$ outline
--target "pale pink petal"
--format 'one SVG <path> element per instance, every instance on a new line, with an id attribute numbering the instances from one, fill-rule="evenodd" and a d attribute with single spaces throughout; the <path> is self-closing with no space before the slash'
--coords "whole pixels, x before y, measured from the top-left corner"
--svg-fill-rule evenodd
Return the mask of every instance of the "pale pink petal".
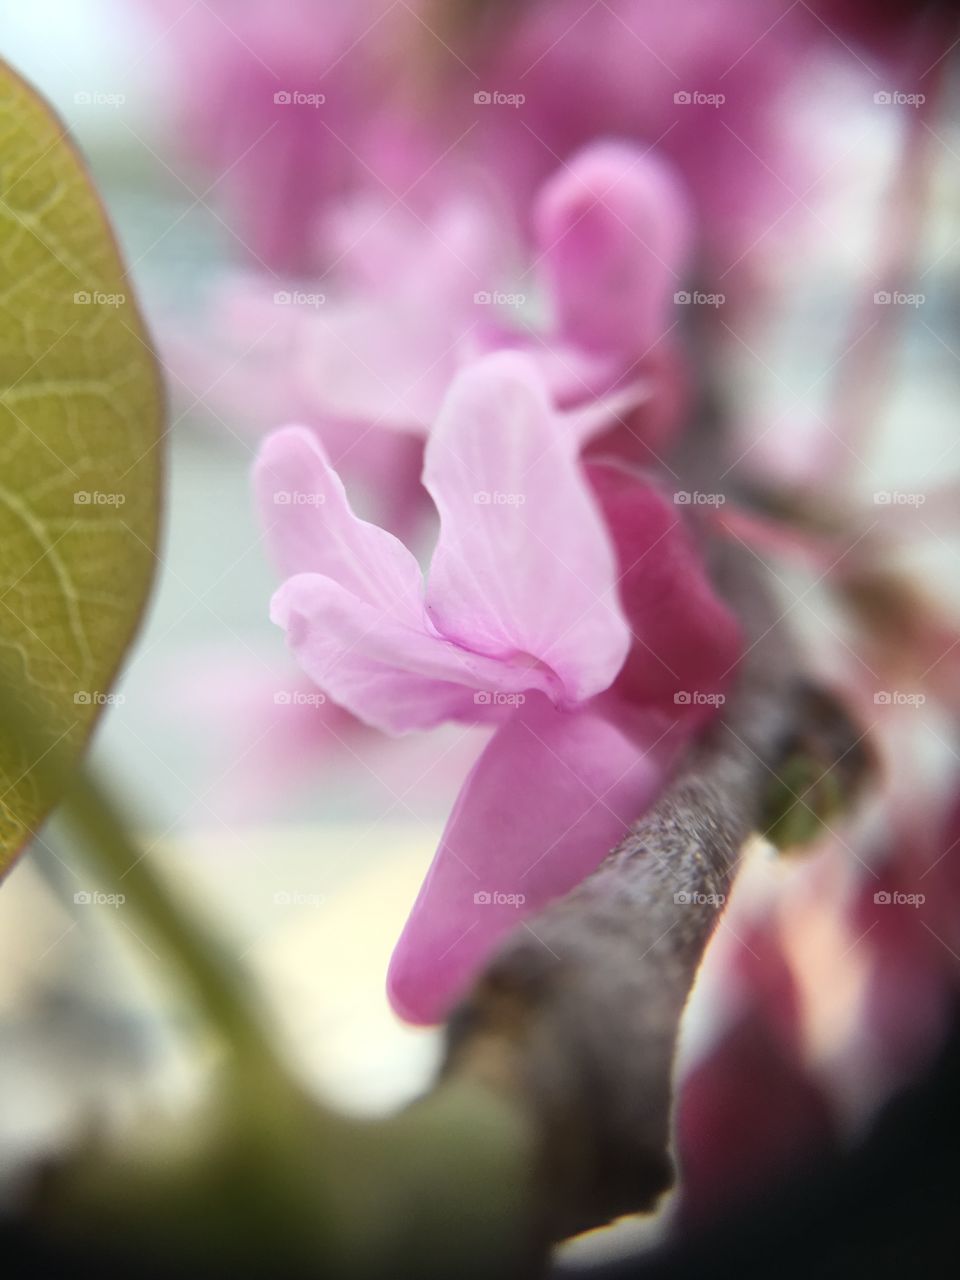
<path id="1" fill-rule="evenodd" d="M 672 324 L 670 300 L 683 283 L 683 272 L 689 247 L 691 222 L 687 204 L 672 172 L 643 147 L 609 142 L 588 146 L 542 188 L 534 215 L 544 270 L 551 286 L 559 335 L 590 350 L 643 356 Z"/>
<path id="2" fill-rule="evenodd" d="M 271 619 L 286 630 L 288 643 L 303 670 L 338 703 L 368 724 L 392 734 L 430 727 L 450 719 L 478 722 L 509 709 L 514 696 L 526 690 L 551 687 L 549 673 L 472 653 L 435 633 L 424 615 L 410 622 L 388 606 L 359 598 L 339 583 L 320 574 L 299 574 L 289 579 L 275 592 L 271 605 Z"/>
<path id="3" fill-rule="evenodd" d="M 389 977 L 389 997 L 398 1014 L 417 1024 L 442 1020 L 504 936 L 551 900 L 567 893 L 595 868 L 657 796 L 669 773 L 680 741 L 664 717 L 647 713 L 630 722 L 609 719 L 596 704 L 573 714 L 556 711 L 543 697 L 533 695 L 496 733 L 465 782 L 432 865 L 393 956 Z"/>
<path id="4" fill-rule="evenodd" d="M 584 700 L 608 687 L 622 666 L 629 644 L 629 632 L 617 602 L 615 557 L 599 511 L 580 468 L 575 439 L 564 429 L 532 364 L 517 352 L 485 357 L 461 373 L 452 386 L 426 448 L 424 482 L 440 513 L 441 529 L 428 580 L 427 605 L 432 621 L 443 634 L 485 654 L 545 667 L 556 676 L 558 698 L 569 704 Z"/>
<path id="5" fill-rule="evenodd" d="M 265 534 L 281 571 L 286 574 L 311 573 L 328 576 L 360 601 L 376 607 L 382 614 L 416 628 L 422 625 L 423 578 L 416 559 L 398 539 L 379 527 L 355 517 L 339 477 L 331 467 L 315 434 L 304 427 L 289 427 L 274 433 L 263 442 L 253 473 Z"/>

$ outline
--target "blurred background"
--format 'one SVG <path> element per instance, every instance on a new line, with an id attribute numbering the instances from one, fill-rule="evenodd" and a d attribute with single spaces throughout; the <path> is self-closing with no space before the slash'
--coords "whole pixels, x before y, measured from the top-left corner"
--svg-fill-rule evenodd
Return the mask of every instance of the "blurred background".
<path id="1" fill-rule="evenodd" d="M 842 839 L 797 869 L 757 844 L 693 1003 L 685 1053 L 691 1071 L 722 1044 L 740 1006 L 724 975 L 748 924 L 772 917 L 804 1010 L 804 1063 L 824 1088 L 839 1130 L 849 1132 L 936 1041 L 938 999 L 928 1000 L 921 1029 L 903 1015 L 957 958 L 938 933 L 935 965 L 899 936 L 897 1013 L 873 1025 L 876 924 L 852 921 L 852 864 L 893 865 L 884 837 L 939 812 L 929 861 L 943 868 L 957 772 L 957 497 L 960 493 L 957 400 L 960 149 L 949 6 L 931 5 L 915 30 L 912 5 L 702 5 L 525 3 L 508 19 L 498 4 L 278 4 L 111 0 L 0 0 L 0 53 L 55 104 L 81 145 L 112 218 L 166 372 L 171 402 L 166 525 L 153 604 L 95 743 L 96 764 L 130 806 L 150 857 L 201 906 L 264 985 L 299 1070 L 349 1109 L 385 1111 L 424 1087 L 438 1051 L 436 1034 L 402 1027 L 382 994 L 387 959 L 484 730 L 447 728 L 392 744 L 322 701 L 289 660 L 267 610 L 276 581 L 250 494 L 249 468 L 262 435 L 285 422 L 327 420 L 358 503 L 424 547 L 430 535 L 416 496 L 416 437 L 349 429 L 333 339 L 350 290 L 382 288 L 385 322 L 423 317 L 435 300 L 395 277 L 399 230 L 436 228 L 449 193 L 474 200 L 507 248 L 474 278 L 479 289 L 523 292 L 518 325 L 541 324 L 524 213 L 532 191 L 586 141 L 625 136 L 663 152 L 690 193 L 698 255 L 669 320 L 687 346 L 692 394 L 720 402 L 732 447 L 721 487 L 739 488 L 790 530 L 772 552 L 766 527 L 743 533 L 759 554 L 775 556 L 778 589 L 814 670 L 847 690 L 876 732 L 889 783 Z M 197 1087 L 203 1065 L 177 1045 L 177 1013 L 125 913 L 81 900 L 94 892 L 54 825 L 0 893 L 0 1170 L 12 1186 L 27 1156 L 56 1146 L 93 1111 L 117 1122 L 141 1105 L 173 1106 Z M 846 577 L 823 538 L 843 528 Z M 906 606 L 902 582 L 936 608 Z M 384 472 L 396 489 L 388 510 L 380 505 Z"/>

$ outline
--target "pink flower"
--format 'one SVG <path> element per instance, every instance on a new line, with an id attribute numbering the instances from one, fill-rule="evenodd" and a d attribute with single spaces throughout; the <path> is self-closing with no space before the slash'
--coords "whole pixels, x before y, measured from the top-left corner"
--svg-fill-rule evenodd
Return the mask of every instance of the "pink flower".
<path id="1" fill-rule="evenodd" d="M 315 270 L 329 258 L 320 223 L 324 210 L 347 193 L 371 192 L 422 216 L 445 192 L 464 189 L 480 168 L 502 201 L 526 212 L 537 184 L 586 144 L 615 135 L 666 151 L 695 195 L 710 247 L 721 250 L 721 267 L 731 267 L 791 209 L 802 209 L 801 195 L 814 184 L 813 155 L 800 157 L 786 139 L 781 117 L 803 60 L 823 46 L 842 55 L 847 50 L 804 5 L 771 6 L 768 0 L 678 0 L 667 7 L 631 0 L 584 6 L 579 0 L 542 0 L 502 8 L 485 23 L 460 25 L 461 41 L 441 24 L 440 5 L 362 0 L 346 5 L 330 0 L 206 0 L 145 0 L 163 15 L 181 84 L 185 143 L 207 166 L 218 198 L 248 249 L 270 267 Z M 490 90 L 519 102 L 498 105 Z"/>
<path id="2" fill-rule="evenodd" d="M 798 1165 L 809 1165 L 838 1142 L 840 1126 L 835 1101 L 812 1064 L 804 1033 L 804 1011 L 797 981 L 783 950 L 775 913 L 768 912 L 769 904 L 737 911 L 733 907 L 714 937 L 704 962 L 705 976 L 713 989 L 693 995 L 708 1011 L 709 1026 L 699 1029 L 704 1042 L 694 1060 L 680 1067 L 676 1108 L 676 1143 L 681 1176 L 675 1230 L 700 1225 L 760 1196 L 766 1188 L 795 1171 Z"/>
<path id="3" fill-rule="evenodd" d="M 173 68 L 180 99 L 179 135 L 185 149 L 209 171 L 210 180 L 201 182 L 197 193 L 224 206 L 242 252 L 269 268 L 292 270 L 313 267 L 321 257 L 318 216 L 326 204 L 368 180 L 374 149 L 408 151 L 398 102 L 387 106 L 376 71 L 398 39 L 396 24 L 408 26 L 413 18 L 382 0 L 346 5 L 334 0 L 203 0 L 144 0 L 160 19 L 152 56 L 167 54 Z"/>
<path id="4" fill-rule="evenodd" d="M 591 871 L 659 792 L 680 746 L 704 720 L 739 652 L 738 627 L 706 583 L 695 548 L 674 507 L 645 478 L 601 465 L 584 470 L 575 435 L 564 428 L 535 362 L 517 353 L 504 352 L 486 357 L 456 376 L 427 441 L 423 481 L 440 514 L 440 531 L 425 584 L 411 552 L 388 533 L 356 518 L 313 433 L 295 427 L 273 434 L 263 446 L 256 473 L 262 508 L 280 567 L 288 576 L 271 608 L 302 668 L 336 701 L 373 726 L 397 734 L 451 720 L 498 725 L 495 734 L 464 784 L 434 862 L 393 958 L 389 988 L 396 1009 L 415 1022 L 440 1018 L 508 929 Z M 677 691 L 694 689 L 704 696 L 677 702 Z M 277 494 L 304 496 L 276 504 Z"/>
<path id="5" fill-rule="evenodd" d="M 518 248 L 489 204 L 466 198 L 448 199 L 430 223 L 368 203 L 341 209 L 335 240 L 341 245 L 339 269 L 323 287 L 276 289 L 275 283 L 237 282 L 221 293 L 216 322 L 204 324 L 202 336 L 170 324 L 169 361 L 195 396 L 235 424 L 252 418 L 261 426 L 282 416 L 312 426 L 351 480 L 375 480 L 382 463 L 391 478 L 405 477 L 387 521 L 396 529 L 417 503 L 409 464 L 437 415 L 452 376 L 481 354 L 506 347 L 524 351 L 540 365 L 555 403 L 571 411 L 563 422 L 582 441 L 620 422 L 629 438 L 659 452 L 679 421 L 686 398 L 669 299 L 683 280 L 692 239 L 688 209 L 673 173 L 652 157 L 626 144 L 601 143 L 584 151 L 545 185 L 532 210 L 534 233 L 525 268 L 517 269 Z M 528 323 L 517 302 L 545 318 Z M 381 502 L 394 486 L 377 485 Z M 387 438 L 391 431 L 407 435 L 406 442 Z"/>
<path id="6" fill-rule="evenodd" d="M 346 289 L 329 305 L 301 311 L 300 373 L 319 411 L 339 417 L 424 432 L 430 429 L 453 373 L 484 352 L 510 347 L 525 350 L 540 363 L 556 404 L 575 407 L 632 381 L 635 401 L 650 402 L 657 378 L 673 372 L 672 350 L 664 340 L 675 322 L 668 302 L 684 280 L 692 236 L 686 200 L 672 171 L 641 148 L 607 141 L 585 149 L 546 183 L 534 200 L 527 266 L 518 272 L 495 205 L 449 198 L 428 225 L 400 214 L 358 229 L 347 262 Z M 539 324 L 525 321 L 524 308 L 547 314 Z M 365 260 L 372 254 L 381 267 L 372 274 Z"/>

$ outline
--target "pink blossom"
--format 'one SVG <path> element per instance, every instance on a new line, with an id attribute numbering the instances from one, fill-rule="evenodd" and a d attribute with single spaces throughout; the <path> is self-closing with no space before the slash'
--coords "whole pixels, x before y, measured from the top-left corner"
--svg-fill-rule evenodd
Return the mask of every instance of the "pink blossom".
<path id="1" fill-rule="evenodd" d="M 537 185 L 586 144 L 615 135 L 661 151 L 677 164 L 694 197 L 708 240 L 726 269 L 792 209 L 814 182 L 817 158 L 786 145 L 780 116 L 801 61 L 825 46 L 842 55 L 846 49 L 804 5 L 771 6 L 768 0 L 679 0 L 669 7 L 631 0 L 585 6 L 577 0 L 544 0 L 500 9 L 491 24 L 462 28 L 460 40 L 440 24 L 440 7 L 417 1 L 399 6 L 376 0 L 343 5 L 331 0 L 247 0 L 243 3 L 146 0 L 163 14 L 180 79 L 186 145 L 203 160 L 245 245 L 268 266 L 315 270 L 330 259 L 320 222 L 325 209 L 348 193 L 366 192 L 423 216 L 444 194 L 470 186 L 479 169 L 503 201 L 525 214 Z M 275 95 L 324 95 L 317 107 L 275 100 Z M 493 93 L 519 100 L 516 106 L 496 105 Z"/>
<path id="2" fill-rule="evenodd" d="M 824 1155 L 840 1138 L 840 1124 L 835 1100 L 811 1063 L 805 1033 L 801 991 L 782 947 L 775 914 L 754 910 L 733 912 L 714 936 L 706 961 L 713 987 L 709 1011 L 709 1041 L 693 1063 L 679 1073 L 677 1109 L 677 1149 L 682 1176 L 677 1227 L 699 1224 L 760 1196 L 771 1182 Z"/>
<path id="3" fill-rule="evenodd" d="M 322 289 L 281 288 L 249 278 L 221 290 L 216 322 L 201 335 L 170 325 L 169 360 L 195 396 L 230 424 L 253 420 L 261 428 L 279 416 L 317 429 L 338 470 L 395 499 L 392 510 L 378 506 L 376 516 L 400 531 L 419 504 L 412 468 L 419 452 L 412 442 L 428 433 L 453 375 L 480 354 L 508 347 L 525 352 L 538 363 L 556 404 L 569 410 L 564 427 L 582 442 L 620 422 L 627 444 L 642 441 L 656 457 L 677 426 L 687 395 L 669 302 L 685 274 L 692 239 L 688 207 L 672 170 L 638 148 L 605 142 L 587 149 L 547 182 L 534 204 L 532 242 L 524 255 L 491 204 L 465 197 L 448 199 L 429 223 L 371 202 L 340 208 L 334 240 L 340 245 L 339 267 Z M 391 477 L 389 485 L 375 485 L 379 470 Z M 391 430 L 411 437 L 404 443 L 388 438 Z"/>
<path id="4" fill-rule="evenodd" d="M 507 346 L 524 349 L 541 364 L 557 404 L 572 406 L 664 370 L 665 336 L 674 323 L 668 303 L 685 276 L 692 237 L 687 203 L 673 171 L 639 148 L 617 143 L 599 143 L 584 150 L 546 183 L 533 202 L 533 238 L 525 270 L 516 270 L 494 206 L 449 199 L 429 225 L 405 218 L 404 233 L 391 235 L 390 255 L 368 283 L 358 280 L 355 266 L 348 274 L 346 299 L 302 314 L 301 371 L 318 407 L 334 415 L 425 432 L 436 416 L 452 374 L 479 354 Z M 367 256 L 369 239 L 385 234 L 377 223 L 372 232 L 360 231 L 349 261 Z M 524 323 L 524 306 L 547 315 L 542 323 Z M 636 388 L 638 402 L 652 399 L 652 384 Z"/>
<path id="5" fill-rule="evenodd" d="M 384 71 L 384 57 L 395 44 L 398 13 L 384 0 L 345 5 L 335 0 L 204 0 L 145 0 L 158 19 L 155 56 L 168 55 L 179 92 L 179 136 L 187 153 L 206 168 L 211 180 L 202 182 L 198 194 L 225 207 L 242 252 L 268 268 L 294 270 L 316 265 L 319 255 L 318 213 L 329 202 L 356 188 L 375 143 L 405 149 L 397 104 L 389 110 L 376 76 Z"/>
<path id="6" fill-rule="evenodd" d="M 739 651 L 739 629 L 706 583 L 694 545 L 675 508 L 647 478 L 596 463 L 584 470 L 575 435 L 564 429 L 536 363 L 516 352 L 487 356 L 456 376 L 427 441 L 423 481 L 437 508 L 441 528 L 425 582 L 411 553 L 387 532 L 355 518 L 314 434 L 294 427 L 275 434 L 264 444 L 256 472 L 261 506 L 280 568 L 288 576 L 271 609 L 304 671 L 337 702 L 373 726 L 396 734 L 450 720 L 498 725 L 495 734 L 465 783 L 395 955 L 390 974 L 391 997 L 398 1010 L 415 1022 L 441 1017 L 506 931 L 589 873 L 660 791 L 680 746 L 708 715 Z M 296 489 L 312 500 L 276 506 L 275 494 Z M 677 705 L 676 692 L 693 687 L 706 696 Z"/>

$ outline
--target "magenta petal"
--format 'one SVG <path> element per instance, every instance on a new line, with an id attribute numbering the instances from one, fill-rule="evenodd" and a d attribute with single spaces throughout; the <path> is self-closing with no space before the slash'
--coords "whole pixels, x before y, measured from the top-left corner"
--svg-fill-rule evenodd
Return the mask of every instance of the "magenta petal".
<path id="1" fill-rule="evenodd" d="M 617 465 L 594 463 L 588 469 L 618 553 L 621 568 L 620 587 L 622 605 L 635 641 L 615 687 L 619 694 L 638 704 L 660 707 L 674 714 L 702 718 L 711 716 L 720 704 L 743 651 L 743 634 L 734 613 L 715 591 L 686 513 L 690 507 L 671 500 L 643 474 Z"/>
<path id="2" fill-rule="evenodd" d="M 594 869 L 656 797 L 667 777 L 680 741 L 664 717 L 648 713 L 627 718 L 626 709 L 615 702 L 601 708 L 598 700 L 576 713 L 557 712 L 542 696 L 533 695 L 495 734 L 464 784 L 432 865 L 394 953 L 388 979 L 389 997 L 397 1013 L 413 1023 L 431 1023 L 442 1019 L 504 936 L 551 900 L 565 894 Z"/>
<path id="3" fill-rule="evenodd" d="M 683 272 L 689 247 L 691 221 L 686 202 L 674 174 L 648 151 L 627 143 L 595 143 L 577 155 L 541 190 L 535 216 L 537 237 L 543 251 L 543 266 L 551 285 L 560 336 L 595 351 L 614 352 L 634 360 L 646 353 L 672 324 L 669 300 L 683 284 Z"/>

